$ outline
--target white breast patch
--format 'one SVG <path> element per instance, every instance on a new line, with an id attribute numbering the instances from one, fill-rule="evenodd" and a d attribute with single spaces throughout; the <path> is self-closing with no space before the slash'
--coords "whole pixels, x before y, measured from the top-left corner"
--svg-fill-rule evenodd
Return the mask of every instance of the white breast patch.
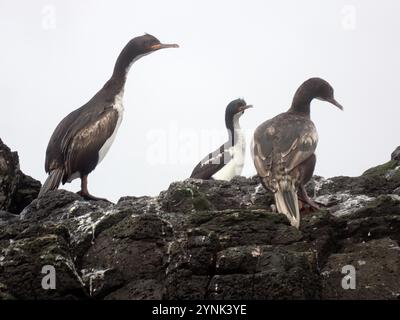
<path id="1" fill-rule="evenodd" d="M 245 142 L 245 137 L 243 133 L 240 128 L 235 130 L 237 139 L 235 145 L 229 148 L 228 151 L 231 155 L 232 159 L 221 169 L 212 176 L 213 179 L 220 180 L 230 181 L 233 177 L 241 174 L 244 166 L 245 152 L 246 145 Z"/>
<path id="2" fill-rule="evenodd" d="M 118 112 L 118 118 L 116 126 L 112 134 L 106 141 L 99 151 L 99 157 L 98 164 L 102 161 L 109 150 L 114 141 L 119 127 L 121 123 L 122 122 L 124 109 L 123 104 L 123 89 L 115 98 L 113 108 L 117 110 Z"/>

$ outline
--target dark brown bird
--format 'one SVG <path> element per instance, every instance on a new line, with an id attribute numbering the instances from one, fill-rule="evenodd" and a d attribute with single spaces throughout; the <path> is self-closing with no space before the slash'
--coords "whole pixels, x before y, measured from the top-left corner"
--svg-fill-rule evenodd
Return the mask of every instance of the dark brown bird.
<path id="1" fill-rule="evenodd" d="M 318 141 L 318 135 L 314 124 L 310 119 L 310 103 L 315 98 L 329 102 L 342 110 L 344 108 L 334 99 L 334 91 L 330 84 L 321 78 L 311 78 L 303 83 L 295 93 L 292 104 L 289 110 L 261 124 L 254 133 L 252 149 L 254 164 L 263 186 L 274 193 L 277 210 L 286 215 L 293 226 L 299 228 L 300 223 L 299 200 L 303 203 L 308 204 L 311 208 L 318 209 L 318 207 L 308 196 L 304 186 L 309 181 L 313 174 L 316 162 L 315 152 Z"/>
<path id="2" fill-rule="evenodd" d="M 79 194 L 87 200 L 97 200 L 101 199 L 90 195 L 87 185 L 88 176 L 103 159 L 113 142 L 122 119 L 123 113 L 123 106 L 122 102 L 127 75 L 132 64 L 143 56 L 164 48 L 177 48 L 177 44 L 161 44 L 159 40 L 151 35 L 147 34 L 133 39 L 124 47 L 117 60 L 111 77 L 100 91 L 95 94 L 91 100 L 81 107 L 68 115 L 59 123 L 51 137 L 46 151 L 45 170 L 49 175 L 40 192 L 39 197 L 48 191 L 57 189 L 62 181 L 63 185 L 77 178 L 81 178 L 81 190 Z"/>

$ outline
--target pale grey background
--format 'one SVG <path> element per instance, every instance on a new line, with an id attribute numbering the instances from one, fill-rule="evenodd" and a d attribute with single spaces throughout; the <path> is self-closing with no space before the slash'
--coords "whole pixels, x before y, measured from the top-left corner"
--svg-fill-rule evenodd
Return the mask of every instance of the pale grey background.
<path id="1" fill-rule="evenodd" d="M 162 42 L 177 42 L 182 48 L 161 51 L 141 59 L 133 66 L 126 86 L 124 119 L 114 144 L 106 158 L 89 178 L 90 190 L 93 194 L 115 200 L 124 195 L 156 194 L 171 182 L 188 177 L 193 167 L 204 154 L 224 142 L 224 110 L 228 102 L 241 96 L 256 107 L 243 116 L 241 123 L 250 136 L 258 124 L 288 108 L 295 90 L 309 76 L 322 76 L 334 86 L 337 99 L 346 107 L 343 113 L 326 103 L 315 100 L 312 106 L 312 117 L 319 131 L 320 141 L 317 151 L 318 161 L 315 174 L 327 176 L 342 175 L 358 175 L 369 167 L 386 161 L 394 148 L 400 144 L 398 124 L 400 115 L 398 106 L 400 63 L 399 26 L 400 2 L 396 0 L 322 1 L 318 0 L 286 1 L 204 1 L 177 0 L 173 1 L 77 1 L 30 1 L 0 0 L 0 91 L 1 95 L 0 136 L 11 148 L 19 152 L 22 170 L 43 182 L 46 176 L 44 172 L 44 156 L 49 137 L 60 120 L 71 111 L 88 101 L 110 76 L 116 57 L 129 39 L 147 32 L 157 36 Z M 161 130 L 167 134 L 165 162 L 156 164 L 149 161 L 147 146 Z M 214 132 L 216 139 L 203 144 L 196 134 Z M 256 173 L 249 155 L 243 174 L 249 176 Z M 177 159 L 176 152 L 188 154 L 185 162 Z M 66 189 L 77 191 L 80 185 L 75 182 Z M 196 152 L 190 151 L 190 140 L 196 143 Z"/>

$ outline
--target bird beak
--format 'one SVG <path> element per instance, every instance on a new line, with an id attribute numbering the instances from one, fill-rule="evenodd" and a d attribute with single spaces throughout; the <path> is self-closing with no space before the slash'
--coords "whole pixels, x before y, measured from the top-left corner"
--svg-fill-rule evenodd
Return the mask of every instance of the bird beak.
<path id="1" fill-rule="evenodd" d="M 253 105 L 245 105 L 247 106 L 240 107 L 240 111 L 243 111 L 250 108 L 253 108 Z"/>
<path id="2" fill-rule="evenodd" d="M 334 105 L 339 108 L 339 109 L 343 111 L 344 109 L 342 105 L 337 102 L 334 98 L 328 98 L 330 99 L 326 99 L 326 101 Z"/>
<path id="3" fill-rule="evenodd" d="M 164 44 L 161 43 L 151 46 L 151 50 L 155 51 L 156 50 L 168 48 L 179 48 L 179 45 L 175 44 Z"/>

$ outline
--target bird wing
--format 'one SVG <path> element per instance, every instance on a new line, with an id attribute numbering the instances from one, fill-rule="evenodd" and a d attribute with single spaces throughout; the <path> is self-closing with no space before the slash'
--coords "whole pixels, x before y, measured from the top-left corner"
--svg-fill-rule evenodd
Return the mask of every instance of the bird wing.
<path id="1" fill-rule="evenodd" d="M 75 110 L 62 119 L 62 121 L 58 124 L 51 137 L 48 144 L 46 151 L 45 167 L 45 171 L 48 173 L 53 170 L 59 169 L 63 169 L 64 165 L 64 159 L 63 150 L 65 150 L 66 143 L 64 142 L 70 140 L 72 129 L 77 121 L 81 121 L 80 113 L 83 107 Z"/>
<path id="2" fill-rule="evenodd" d="M 92 171 L 97 164 L 99 151 L 107 140 L 107 139 L 111 137 L 116 127 L 119 115 L 117 110 L 111 107 L 107 107 L 102 112 L 90 117 L 86 117 L 83 121 L 78 130 L 76 129 L 67 136 L 65 138 L 62 144 L 62 149 L 64 154 L 65 164 L 65 174 L 63 182 L 67 180 L 71 175 L 77 171 L 84 170 L 88 172 Z"/>
<path id="3" fill-rule="evenodd" d="M 271 120 L 268 120 L 259 126 L 256 130 L 254 134 L 252 146 L 253 150 L 252 151 L 254 164 L 256 168 L 258 175 L 262 178 L 266 178 L 271 175 L 272 167 L 272 161 L 273 143 L 275 131 L 271 126 Z"/>
<path id="4" fill-rule="evenodd" d="M 293 123 L 293 124 L 281 138 L 285 142 L 279 145 L 284 148 L 277 148 L 280 155 L 277 155 L 281 160 L 286 170 L 286 172 L 290 172 L 314 154 L 318 141 L 318 135 L 314 124 L 310 121 L 305 122 L 301 121 Z"/>
<path id="5" fill-rule="evenodd" d="M 191 178 L 202 179 L 206 180 L 211 178 L 214 174 L 224 167 L 232 158 L 232 155 L 230 151 L 230 146 L 226 143 L 216 150 L 208 155 L 200 161 L 194 169 L 190 177 Z"/>
<path id="6" fill-rule="evenodd" d="M 254 162 L 258 173 L 262 178 L 269 177 L 273 178 L 277 174 L 289 173 L 295 168 L 307 159 L 314 154 L 318 141 L 318 137 L 316 129 L 312 121 L 304 118 L 294 118 L 281 115 L 267 121 L 257 128 L 254 137 Z"/>
<path id="7" fill-rule="evenodd" d="M 49 141 L 46 152 L 45 169 L 46 172 L 56 169 L 60 169 L 64 167 L 65 157 L 68 152 L 69 146 L 72 140 L 78 133 L 81 129 L 91 124 L 106 110 L 113 107 L 113 103 L 108 101 L 103 100 L 102 96 L 95 95 L 90 101 L 81 107 L 73 111 L 65 117 L 62 120 L 57 126 L 52 135 Z M 93 105 L 97 105 L 96 109 L 93 109 Z"/>

